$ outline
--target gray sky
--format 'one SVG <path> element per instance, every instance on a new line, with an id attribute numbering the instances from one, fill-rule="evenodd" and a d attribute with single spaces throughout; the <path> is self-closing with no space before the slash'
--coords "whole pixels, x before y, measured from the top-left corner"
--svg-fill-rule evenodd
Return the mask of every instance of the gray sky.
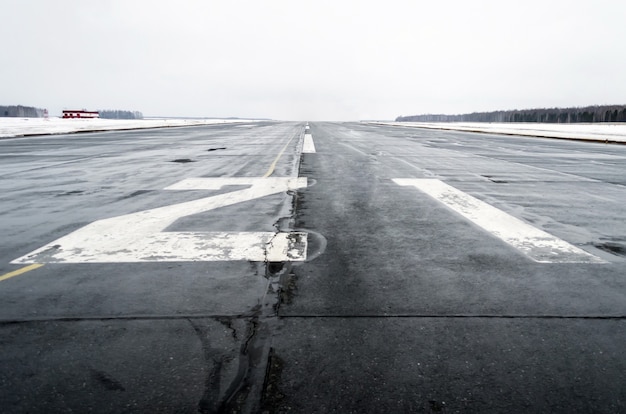
<path id="1" fill-rule="evenodd" d="M 626 3 L 622 0 L 435 0 L 431 1 L 251 0 L 0 0 L 0 105 L 20 104 L 48 108 L 52 116 L 70 108 L 139 110 L 148 116 L 262 117 L 289 120 L 335 120 L 392 119 L 397 116 L 427 113 L 459 113 L 505 109 L 603 104 L 626 104 Z"/>

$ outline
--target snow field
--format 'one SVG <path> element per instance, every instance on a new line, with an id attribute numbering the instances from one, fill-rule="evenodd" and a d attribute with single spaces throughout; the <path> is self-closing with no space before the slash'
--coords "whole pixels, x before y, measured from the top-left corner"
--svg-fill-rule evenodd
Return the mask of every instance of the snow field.
<path id="1" fill-rule="evenodd" d="M 97 119 L 65 119 L 57 117 L 43 118 L 0 118 L 0 138 L 6 138 L 35 135 L 65 134 L 68 133 L 136 129 L 171 127 L 233 123 L 247 122 L 247 120 L 217 119 L 147 119 L 129 120 L 107 119 L 95 118 Z"/>
<path id="2" fill-rule="evenodd" d="M 613 142 L 626 143 L 626 124 L 622 123 L 567 124 L 529 123 L 462 123 L 464 122 L 436 123 L 404 122 L 376 122 L 376 124 L 446 130 L 489 133 L 509 135 L 530 136 L 550 138 L 585 140 L 605 142 Z"/>

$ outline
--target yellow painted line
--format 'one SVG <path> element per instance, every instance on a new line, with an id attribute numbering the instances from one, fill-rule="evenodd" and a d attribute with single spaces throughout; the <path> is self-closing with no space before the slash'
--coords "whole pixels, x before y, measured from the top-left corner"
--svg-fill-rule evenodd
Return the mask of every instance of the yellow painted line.
<path id="1" fill-rule="evenodd" d="M 276 165 L 278 161 L 281 157 L 290 143 L 293 139 L 293 135 L 292 137 L 282 149 L 278 155 L 274 160 L 270 166 L 268 170 L 263 177 L 264 178 L 271 176 L 274 171 Z"/>
<path id="2" fill-rule="evenodd" d="M 0 276 L 0 281 L 1 281 L 20 275 L 29 271 L 34 270 L 43 266 L 45 265 L 43 264 L 39 264 L 35 263 L 30 265 L 8 273 L 4 275 Z"/>

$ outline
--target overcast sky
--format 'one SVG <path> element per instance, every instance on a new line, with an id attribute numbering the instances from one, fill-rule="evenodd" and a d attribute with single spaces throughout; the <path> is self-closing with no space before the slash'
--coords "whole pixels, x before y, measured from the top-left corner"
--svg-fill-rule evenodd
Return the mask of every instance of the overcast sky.
<path id="1" fill-rule="evenodd" d="M 626 103 L 626 2 L 622 0 L 381 0 L 377 1 L 241 0 L 0 0 L 0 105 L 26 105 L 49 109 L 51 116 L 73 108 L 138 110 L 149 116 L 257 117 L 290 120 L 335 120 L 392 119 L 396 116 L 429 113 L 451 114 L 504 109 Z"/>

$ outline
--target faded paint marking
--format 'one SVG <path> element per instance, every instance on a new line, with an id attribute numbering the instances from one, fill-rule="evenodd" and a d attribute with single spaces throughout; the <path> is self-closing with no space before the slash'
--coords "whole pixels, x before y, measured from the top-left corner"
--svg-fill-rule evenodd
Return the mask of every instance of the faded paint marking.
<path id="1" fill-rule="evenodd" d="M 311 134 L 305 134 L 304 137 L 304 141 L 303 146 L 302 153 L 316 153 L 316 151 L 314 143 Z"/>
<path id="2" fill-rule="evenodd" d="M 279 159 L 280 159 L 290 143 L 293 139 L 293 135 L 285 145 L 274 160 L 267 171 L 264 175 L 263 178 L 265 178 L 270 177 L 273 173 L 277 163 Z"/>
<path id="3" fill-rule="evenodd" d="M 225 185 L 249 185 L 251 187 L 214 196 L 96 221 L 15 260 L 11 263 L 40 263 L 63 262 L 70 263 L 101 262 L 191 261 L 220 260 L 282 261 L 300 261 L 306 259 L 306 233 L 286 233 L 194 232 L 165 232 L 166 228 L 180 218 L 290 190 L 306 187 L 307 181 L 306 177 L 292 178 L 288 177 L 254 178 L 194 178 L 185 180 L 166 188 L 170 190 L 193 189 L 218 189 Z"/>
<path id="4" fill-rule="evenodd" d="M 11 278 L 25 273 L 34 270 L 43 266 L 43 264 L 39 263 L 35 263 L 28 266 L 23 267 L 12 272 L 7 273 L 1 276 L 0 277 L 0 281 L 6 280 Z"/>
<path id="5" fill-rule="evenodd" d="M 606 263 L 605 261 L 563 240 L 530 225 L 517 218 L 447 184 L 437 179 L 392 179 L 396 184 L 403 186 L 413 186 L 484 229 L 522 252 L 537 262 L 546 263 Z"/>

